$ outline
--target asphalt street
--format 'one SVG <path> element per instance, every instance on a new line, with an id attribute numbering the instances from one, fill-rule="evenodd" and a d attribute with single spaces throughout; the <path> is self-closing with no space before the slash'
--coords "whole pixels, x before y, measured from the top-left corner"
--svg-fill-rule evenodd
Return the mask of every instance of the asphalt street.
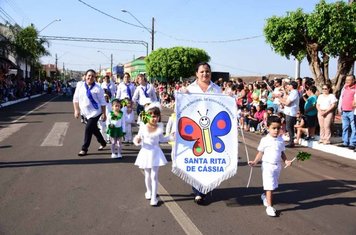
<path id="1" fill-rule="evenodd" d="M 166 166 L 160 168 L 159 179 L 160 183 L 159 194 L 161 201 L 158 207 L 151 207 L 144 197 L 145 190 L 143 173 L 134 164 L 139 148 L 128 144 L 123 147 L 123 159 L 111 159 L 109 146 L 103 151 L 96 151 L 99 145 L 94 137 L 87 156 L 83 157 L 77 156 L 83 141 L 84 125 L 74 118 L 71 97 L 46 95 L 6 107 L 0 109 L 0 234 L 241 234 L 356 234 L 356 161 L 305 147 L 292 148 L 285 152 L 290 160 L 300 151 L 309 151 L 313 158 L 304 162 L 297 162 L 292 166 L 282 170 L 279 187 L 275 193 L 275 207 L 280 215 L 274 218 L 268 217 L 260 198 L 262 191 L 261 171 L 259 166 L 253 169 L 250 187 L 246 188 L 250 171 L 244 145 L 239 138 L 239 167 L 236 175 L 223 183 L 208 195 L 205 205 L 200 206 L 194 203 L 191 187 L 171 172 L 170 146 L 163 143 L 162 148 L 169 162 Z M 246 133 L 245 137 L 249 158 L 253 160 L 261 135 Z M 166 122 L 171 111 L 164 109 L 163 122 Z M 56 140 L 55 144 L 49 140 L 49 135 Z"/>

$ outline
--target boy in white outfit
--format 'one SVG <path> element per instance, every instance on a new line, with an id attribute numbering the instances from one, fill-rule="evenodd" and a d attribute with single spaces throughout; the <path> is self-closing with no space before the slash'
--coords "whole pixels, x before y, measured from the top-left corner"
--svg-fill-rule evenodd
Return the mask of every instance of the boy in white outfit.
<path id="1" fill-rule="evenodd" d="M 278 186 L 278 181 L 282 167 L 282 160 L 286 166 L 291 166 L 292 161 L 286 159 L 285 150 L 285 146 L 283 138 L 279 135 L 279 131 L 281 128 L 281 119 L 277 116 L 270 116 L 267 120 L 268 135 L 262 138 L 258 147 L 258 152 L 256 156 L 254 161 L 250 161 L 247 163 L 251 166 L 255 166 L 262 158 L 262 171 L 263 187 L 266 192 L 260 196 L 265 207 L 266 205 L 266 212 L 268 216 L 276 216 L 276 211 L 273 207 L 272 193 Z"/>

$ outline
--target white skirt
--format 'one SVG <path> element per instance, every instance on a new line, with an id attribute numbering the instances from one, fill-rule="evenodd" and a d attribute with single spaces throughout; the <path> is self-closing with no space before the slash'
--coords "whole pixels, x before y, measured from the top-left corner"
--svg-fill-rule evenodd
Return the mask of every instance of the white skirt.
<path id="1" fill-rule="evenodd" d="M 135 163 L 139 168 L 143 169 L 147 168 L 151 168 L 155 166 L 162 166 L 167 164 L 167 161 L 163 152 L 160 148 L 159 146 L 152 146 L 148 147 L 142 146 L 141 150 L 139 152 L 136 160 Z"/>

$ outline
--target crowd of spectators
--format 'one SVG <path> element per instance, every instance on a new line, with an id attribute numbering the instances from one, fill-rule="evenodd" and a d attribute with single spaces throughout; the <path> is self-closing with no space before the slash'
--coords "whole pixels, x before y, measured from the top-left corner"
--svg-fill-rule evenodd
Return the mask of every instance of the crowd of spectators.
<path id="1" fill-rule="evenodd" d="M 339 131 L 335 129 L 333 134 L 333 129 L 338 102 L 332 91 L 330 84 L 323 84 L 320 90 L 315 86 L 314 79 L 306 77 L 297 79 L 281 78 L 276 78 L 270 81 L 263 77 L 261 81 L 247 83 L 240 79 L 228 81 L 224 81 L 218 80 L 216 83 L 221 87 L 224 94 L 234 97 L 238 108 L 238 114 L 239 128 L 247 132 L 257 133 L 263 135 L 267 134 L 266 127 L 266 121 L 268 116 L 273 115 L 279 116 L 282 120 L 282 126 L 281 133 L 287 142 L 292 134 L 291 147 L 295 144 L 300 144 L 302 139 L 309 141 L 314 141 L 317 134 L 321 137 L 318 140 L 320 144 L 330 145 L 332 135 L 345 135 L 346 130 Z M 174 91 L 178 91 L 188 86 L 190 81 L 169 83 L 163 82 L 154 82 L 157 93 L 163 107 L 174 108 Z M 297 95 L 296 107 L 291 121 L 289 106 L 287 111 L 286 107 L 289 105 L 287 101 L 294 89 Z M 353 149 L 353 144 L 344 141 L 344 146 Z M 349 139 L 356 139 L 350 135 L 351 131 L 347 134 Z M 293 130 L 293 134 L 288 129 L 288 124 Z M 352 85 L 354 91 L 356 86 Z"/>
<path id="2" fill-rule="evenodd" d="M 46 93 L 51 94 L 72 94 L 73 90 L 69 82 L 64 82 L 60 80 L 54 80 L 50 82 L 46 79 L 45 80 L 35 79 L 29 79 L 27 80 L 14 75 L 8 75 L 0 80 L 0 104 L 8 102 L 38 94 Z"/>

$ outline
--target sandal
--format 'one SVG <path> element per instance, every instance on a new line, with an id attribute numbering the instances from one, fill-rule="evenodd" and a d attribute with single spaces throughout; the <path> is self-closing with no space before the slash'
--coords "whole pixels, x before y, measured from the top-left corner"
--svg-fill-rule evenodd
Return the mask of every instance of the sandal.
<path id="1" fill-rule="evenodd" d="M 81 150 L 78 154 L 78 156 L 83 156 L 87 155 L 87 152 L 83 150 Z"/>

